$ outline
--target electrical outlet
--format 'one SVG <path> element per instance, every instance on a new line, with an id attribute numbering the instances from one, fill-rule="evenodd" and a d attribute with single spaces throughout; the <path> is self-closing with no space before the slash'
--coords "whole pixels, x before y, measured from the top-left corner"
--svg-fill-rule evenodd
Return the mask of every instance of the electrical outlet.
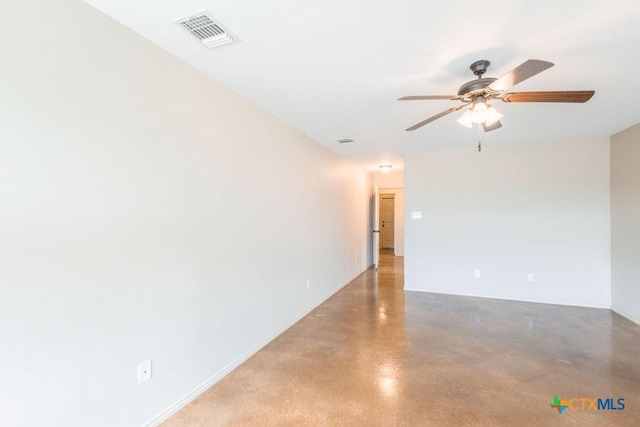
<path id="1" fill-rule="evenodd" d="M 151 359 L 148 359 L 138 365 L 138 384 L 140 385 L 148 381 L 152 378 L 151 363 Z"/>
<path id="2" fill-rule="evenodd" d="M 529 282 L 533 282 L 534 280 L 534 275 L 533 273 L 529 273 L 528 276 L 528 280 Z"/>
<path id="3" fill-rule="evenodd" d="M 474 272 L 474 276 L 475 278 L 479 278 L 481 277 L 481 273 L 480 269 L 475 269 Z"/>
<path id="4" fill-rule="evenodd" d="M 310 279 L 306 281 L 306 289 L 309 290 L 310 290 L 311 285 L 311 281 Z"/>

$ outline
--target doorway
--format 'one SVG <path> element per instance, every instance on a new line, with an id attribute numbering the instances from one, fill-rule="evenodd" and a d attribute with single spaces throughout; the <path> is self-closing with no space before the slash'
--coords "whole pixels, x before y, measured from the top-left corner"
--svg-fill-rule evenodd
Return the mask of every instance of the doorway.
<path id="1" fill-rule="evenodd" d="M 380 205 L 379 228 L 380 232 L 379 249 L 394 249 L 395 245 L 395 194 L 380 194 Z"/>

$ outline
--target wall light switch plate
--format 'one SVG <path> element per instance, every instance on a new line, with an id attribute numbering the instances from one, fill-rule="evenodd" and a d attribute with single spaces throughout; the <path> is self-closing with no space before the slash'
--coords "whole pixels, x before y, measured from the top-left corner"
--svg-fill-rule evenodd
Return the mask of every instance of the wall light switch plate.
<path id="1" fill-rule="evenodd" d="M 148 381 L 152 378 L 151 363 L 151 359 L 148 359 L 138 365 L 138 384 L 140 385 Z"/>
<path id="2" fill-rule="evenodd" d="M 533 282 L 534 280 L 534 275 L 533 273 L 529 273 L 528 276 L 528 281 Z"/>
<path id="3" fill-rule="evenodd" d="M 422 212 L 420 211 L 411 211 L 411 219 L 421 219 L 422 217 Z"/>

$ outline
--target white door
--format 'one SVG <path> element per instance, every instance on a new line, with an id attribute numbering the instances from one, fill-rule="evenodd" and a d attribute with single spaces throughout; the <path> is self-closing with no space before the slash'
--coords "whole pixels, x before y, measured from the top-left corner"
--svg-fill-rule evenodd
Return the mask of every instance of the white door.
<path id="1" fill-rule="evenodd" d="M 379 228 L 379 196 L 378 187 L 376 186 L 374 190 L 373 215 L 373 242 L 372 246 L 373 254 L 373 264 L 375 269 L 378 270 L 379 258 L 379 239 L 380 235 Z"/>
<path id="2" fill-rule="evenodd" d="M 392 249 L 394 248 L 394 205 L 395 199 L 393 194 L 384 194 L 380 196 L 381 200 L 381 207 L 380 205 L 381 213 L 380 224 L 381 244 L 381 248 Z"/>

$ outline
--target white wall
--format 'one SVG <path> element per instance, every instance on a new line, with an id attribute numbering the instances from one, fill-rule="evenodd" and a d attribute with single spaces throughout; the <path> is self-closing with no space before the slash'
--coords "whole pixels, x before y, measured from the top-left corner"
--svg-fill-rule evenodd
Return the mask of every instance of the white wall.
<path id="1" fill-rule="evenodd" d="M 380 188 L 404 188 L 404 170 L 393 170 L 386 173 L 378 172 L 373 175 L 374 185 Z"/>
<path id="2" fill-rule="evenodd" d="M 551 303 L 610 308 L 610 230 L 609 139 L 583 141 L 510 147 L 490 147 L 479 153 L 474 149 L 439 152 L 405 156 L 405 289 Z M 422 211 L 422 219 L 410 219 L 411 211 Z M 474 269 L 481 269 L 481 278 L 474 278 Z M 534 282 L 527 282 L 528 273 L 534 273 Z"/>
<path id="3" fill-rule="evenodd" d="M 369 209 L 373 177 L 81 2 L 58 0 L 1 3 L 0 12 L 8 18 L 0 30 L 2 49 L 0 69 L 0 411 L 0 425 L 15 426 L 138 426 L 154 418 L 246 357 L 371 264 Z M 153 357 L 153 380 L 141 386 L 136 385 L 137 363 Z M 306 279 L 311 279 L 311 291 L 306 291 Z"/>
<path id="4" fill-rule="evenodd" d="M 611 215 L 612 251 L 612 309 L 640 324 L 640 124 L 632 127 L 611 137 Z"/>

